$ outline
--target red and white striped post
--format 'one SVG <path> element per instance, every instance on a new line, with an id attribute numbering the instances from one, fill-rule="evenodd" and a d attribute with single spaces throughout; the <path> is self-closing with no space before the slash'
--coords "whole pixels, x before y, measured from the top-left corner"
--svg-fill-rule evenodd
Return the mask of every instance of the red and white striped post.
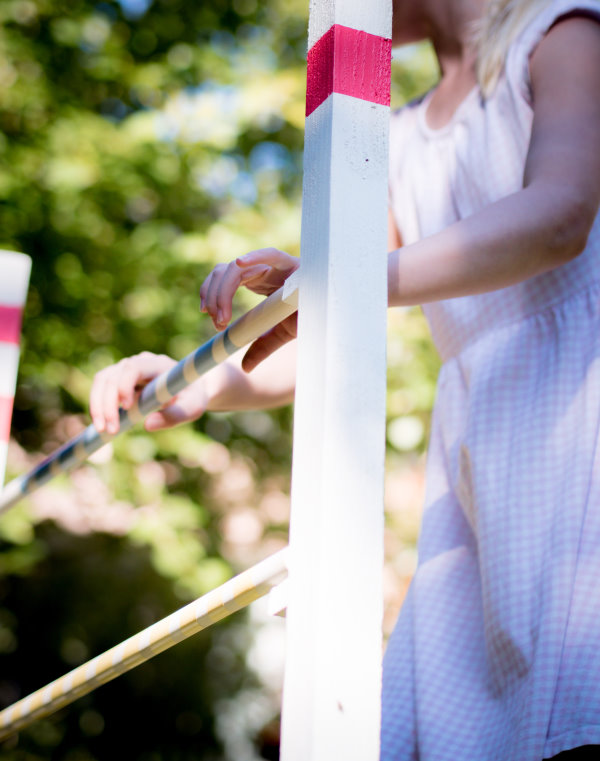
<path id="1" fill-rule="evenodd" d="M 10 251 L 0 251 L 0 491 L 4 482 L 7 452 L 10 433 L 12 413 L 19 358 L 20 335 L 23 309 L 27 293 L 32 260 L 26 255 Z"/>
<path id="2" fill-rule="evenodd" d="M 298 368 L 295 413 L 286 662 L 282 720 L 282 761 L 376 761 L 379 756 L 381 660 L 382 649 L 383 487 L 385 432 L 387 268 L 387 181 L 391 38 L 391 0 L 312 0 L 309 27 L 308 75 L 298 339 Z"/>

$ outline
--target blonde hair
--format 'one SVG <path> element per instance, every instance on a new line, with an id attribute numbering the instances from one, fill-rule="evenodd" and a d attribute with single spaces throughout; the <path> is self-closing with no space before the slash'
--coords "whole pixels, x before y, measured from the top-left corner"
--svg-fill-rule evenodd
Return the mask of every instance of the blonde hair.
<path id="1" fill-rule="evenodd" d="M 507 53 L 511 44 L 534 17 L 550 4 L 551 0 L 488 0 L 482 17 L 475 28 L 475 42 L 477 53 L 476 72 L 479 85 L 483 96 L 487 97 L 492 93 L 503 70 Z"/>

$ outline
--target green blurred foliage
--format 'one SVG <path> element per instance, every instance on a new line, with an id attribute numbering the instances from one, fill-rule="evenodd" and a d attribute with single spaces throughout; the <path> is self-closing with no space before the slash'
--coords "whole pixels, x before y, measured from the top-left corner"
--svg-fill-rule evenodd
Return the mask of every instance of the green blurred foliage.
<path id="1" fill-rule="evenodd" d="M 4 704 L 12 702 L 22 693 L 27 694 L 115 644 L 115 632 L 121 637 L 132 635 L 173 611 L 180 603 L 169 581 L 156 574 L 147 549 L 104 533 L 80 537 L 76 540 L 47 522 L 36 530 L 41 556 L 27 575 L 5 576 L 0 583 L 0 647 L 3 663 L 0 696 Z M 212 720 L 215 702 L 252 682 L 252 677 L 244 667 L 240 623 L 209 629 L 120 677 L 49 718 L 34 723 L 16 743 L 14 738 L 5 742 L 1 758 L 28 759 L 216 759 L 220 757 Z"/>
<path id="2" fill-rule="evenodd" d="M 30 253 L 33 267 L 24 323 L 20 372 L 14 412 L 9 477 L 25 470 L 87 425 L 87 399 L 94 372 L 119 358 L 146 350 L 181 358 L 214 332 L 198 308 L 198 287 L 215 263 L 268 244 L 299 254 L 307 0 L 101 0 L 1 0 L 0 5 L 0 247 Z M 286 542 L 292 414 L 288 408 L 268 413 L 208 414 L 194 424 L 152 435 L 139 430 L 119 439 L 71 477 L 60 477 L 2 518 L 0 525 L 0 707 L 5 706 L 175 609 Z M 243 659 L 249 633 L 241 613 L 24 731 L 2 746 L 2 757 L 14 761 L 84 761 L 120 757 L 139 761 L 230 758 L 218 726 L 219 704 L 258 684 Z M 438 364 L 419 311 L 397 313 L 390 321 L 389 460 L 420 461 L 425 444 Z M 435 76 L 430 50 L 412 49 L 394 69 L 393 96 L 396 105 L 430 86 Z M 242 312 L 256 302 L 252 295 L 241 295 L 236 308 Z"/>

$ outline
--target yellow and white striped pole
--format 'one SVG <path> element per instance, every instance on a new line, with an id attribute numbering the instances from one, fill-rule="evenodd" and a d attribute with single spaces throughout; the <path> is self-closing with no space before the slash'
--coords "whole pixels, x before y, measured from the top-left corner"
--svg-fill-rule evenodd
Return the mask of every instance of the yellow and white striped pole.
<path id="1" fill-rule="evenodd" d="M 165 406 L 174 396 L 211 369 L 279 323 L 296 311 L 298 298 L 297 276 L 293 274 L 282 287 L 210 340 L 183 359 L 170 370 L 157 377 L 143 389 L 135 405 L 129 410 L 120 409 L 120 432 L 126 431 L 147 415 Z M 84 432 L 61 447 L 28 473 L 11 481 L 0 494 L 0 514 L 14 505 L 24 496 L 47 482 L 57 474 L 71 470 L 117 435 L 98 433 L 94 425 L 89 425 Z"/>
<path id="2" fill-rule="evenodd" d="M 172 646 L 239 610 L 266 594 L 284 578 L 287 572 L 287 549 L 283 549 L 233 578 L 224 584 L 95 658 L 87 662 L 0 712 L 0 741 L 38 720 L 49 715 L 103 684 L 122 674 Z"/>

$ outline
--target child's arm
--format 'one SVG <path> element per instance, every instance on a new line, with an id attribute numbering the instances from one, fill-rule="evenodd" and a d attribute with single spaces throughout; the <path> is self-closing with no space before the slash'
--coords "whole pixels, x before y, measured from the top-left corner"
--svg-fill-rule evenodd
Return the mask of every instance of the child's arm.
<path id="1" fill-rule="evenodd" d="M 163 410 L 149 414 L 144 423 L 147 430 L 158 430 L 196 419 L 206 411 L 228 411 L 248 409 L 266 409 L 285 405 L 293 401 L 295 382 L 296 357 L 294 344 L 288 344 L 271 356 L 250 374 L 241 369 L 242 352 L 238 353 L 213 369 L 182 391 Z M 99 372 L 94 378 L 90 398 L 90 410 L 93 422 L 99 432 L 117 433 L 119 427 L 119 407 L 130 408 L 138 391 L 151 380 L 175 365 L 175 361 L 167 356 L 144 352 L 138 355 L 127 358 Z"/>
<path id="2" fill-rule="evenodd" d="M 389 305 L 417 304 L 499 289 L 519 282 L 565 263 L 582 252 L 600 202 L 600 25 L 595 20 L 571 18 L 557 24 L 539 44 L 531 60 L 531 74 L 534 102 L 534 119 L 522 190 L 447 228 L 438 234 L 392 252 L 389 257 Z"/>
<path id="3" fill-rule="evenodd" d="M 522 281 L 564 264 L 582 252 L 600 203 L 600 25 L 591 19 L 575 17 L 563 20 L 553 27 L 537 47 L 530 64 L 534 101 L 534 118 L 522 189 L 434 235 L 404 247 L 390 215 L 390 244 L 394 248 L 389 255 L 388 274 L 389 306 L 410 305 L 496 290 Z M 212 301 L 203 300 L 203 310 L 209 313 L 219 328 L 224 327 L 217 315 L 229 317 L 233 295 L 243 279 L 238 267 L 267 264 L 282 273 L 286 265 L 285 254 L 268 249 L 251 253 L 211 276 Z M 284 341 L 272 340 L 273 348 Z"/>
<path id="4" fill-rule="evenodd" d="M 294 398 L 296 361 L 295 346 L 291 345 L 269 356 L 295 336 L 295 315 L 292 315 L 253 343 L 247 351 L 240 351 L 207 373 L 182 391 L 162 410 L 149 414 L 145 421 L 146 430 L 156 430 L 196 419 L 206 411 L 225 411 L 274 408 L 290 403 Z M 219 264 L 207 277 L 200 290 L 202 311 L 209 313 L 216 327 L 221 331 L 230 320 L 233 294 L 241 284 L 257 293 L 267 295 L 278 289 L 299 264 L 298 259 L 275 249 L 265 249 L 259 252 L 252 252 L 227 265 Z M 117 433 L 119 427 L 119 406 L 128 409 L 133 405 L 136 394 L 150 381 L 176 364 L 170 357 L 143 352 L 103 369 L 94 378 L 90 396 L 90 411 L 94 425 L 99 432 Z M 247 374 L 268 356 L 269 360 L 251 374 Z"/>

